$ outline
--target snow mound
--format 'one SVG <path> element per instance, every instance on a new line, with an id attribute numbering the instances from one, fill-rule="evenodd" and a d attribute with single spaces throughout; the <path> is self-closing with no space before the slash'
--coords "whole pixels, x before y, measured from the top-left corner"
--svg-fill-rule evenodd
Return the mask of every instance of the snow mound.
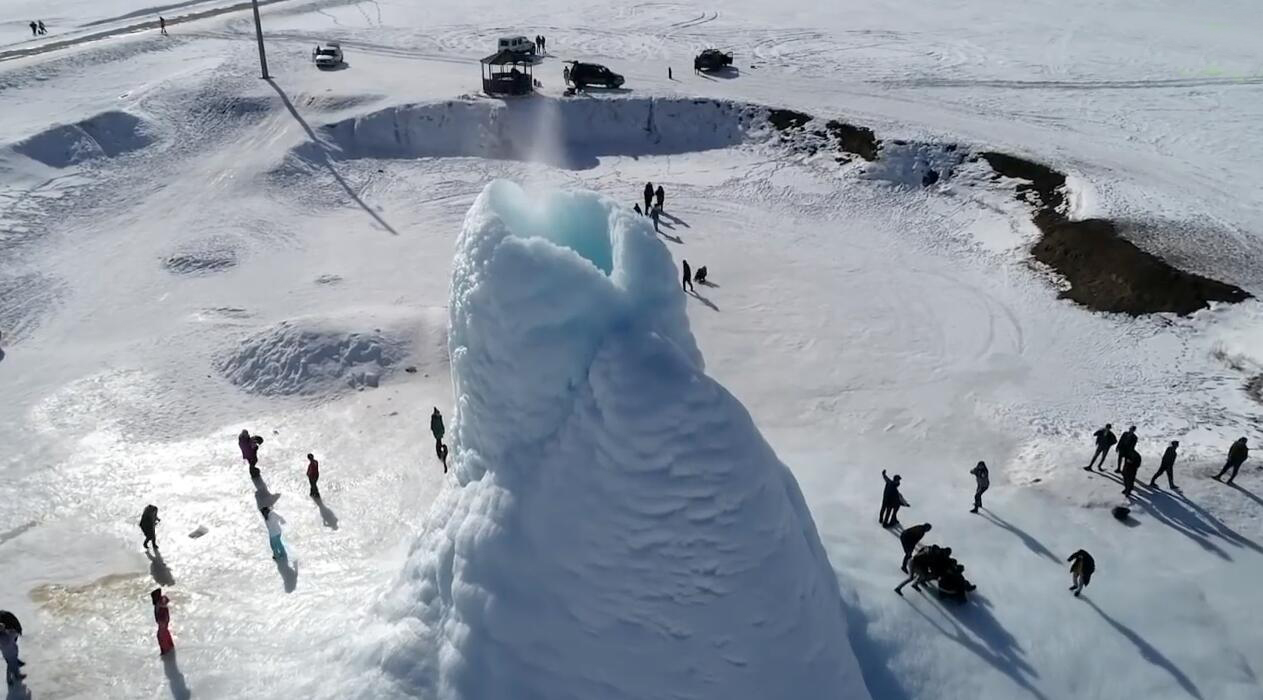
<path id="1" fill-rule="evenodd" d="M 13 145 L 13 151 L 51 167 L 64 168 L 102 158 L 110 158 L 141 149 L 153 142 L 146 122 L 131 114 L 119 111 L 109 111 L 73 124 L 57 125 Z"/>
<path id="2" fill-rule="evenodd" d="M 632 98 L 590 99 L 538 98 L 518 101 L 463 100 L 397 106 L 322 127 L 322 136 L 338 158 L 379 158 L 470 157 L 540 161 L 572 169 L 592 168 L 602 156 L 665 155 L 730 147 L 743 141 L 754 117 L 765 109 L 716 100 Z M 307 144 L 298 150 L 299 156 L 316 160 L 323 158 L 320 144 Z"/>
<path id="3" fill-rule="evenodd" d="M 375 387 L 418 348 L 419 357 L 409 359 L 415 365 L 442 365 L 444 337 L 441 313 L 436 311 L 420 317 L 390 309 L 372 309 L 330 316 L 310 316 L 283 321 L 268 329 L 244 339 L 237 348 L 218 360 L 218 370 L 232 383 L 251 393 L 273 396 L 293 395 L 306 396 L 331 393 L 348 388 Z"/>
<path id="4" fill-rule="evenodd" d="M 381 602 L 389 623 L 366 656 L 386 673 L 359 690 L 359 697 L 536 698 L 868 698 L 847 635 L 837 581 L 795 480 L 760 435 L 742 404 L 706 374 L 686 316 L 674 261 L 644 219 L 591 192 L 528 193 L 512 183 L 497 180 L 482 192 L 468 214 L 456 249 L 450 304 L 450 347 L 456 406 L 451 435 L 453 467 L 461 485 L 441 495 L 397 585 Z"/>
<path id="5" fill-rule="evenodd" d="M 226 271 L 236 266 L 239 261 L 236 243 L 230 239 L 221 237 L 210 237 L 184 246 L 163 259 L 163 267 L 172 273 L 183 275 L 202 275 Z"/>

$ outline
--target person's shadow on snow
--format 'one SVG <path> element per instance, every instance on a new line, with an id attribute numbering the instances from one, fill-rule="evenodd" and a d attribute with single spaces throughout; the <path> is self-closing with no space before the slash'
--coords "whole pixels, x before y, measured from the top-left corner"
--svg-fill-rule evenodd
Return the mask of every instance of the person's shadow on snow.
<path id="1" fill-rule="evenodd" d="M 188 700 L 191 696 L 191 692 L 188 686 L 184 675 L 178 665 L 177 652 L 173 650 L 162 656 L 164 671 L 168 681 L 172 696 L 176 700 Z"/>
<path id="2" fill-rule="evenodd" d="M 1029 549 L 1036 554 L 1046 558 L 1059 566 L 1062 564 L 1061 559 L 1035 538 L 1023 530 L 996 515 L 984 506 L 979 512 L 985 519 L 1017 537 Z"/>
<path id="3" fill-rule="evenodd" d="M 265 507 L 271 507 L 280 499 L 280 494 L 274 494 L 270 492 L 262 477 L 260 477 L 252 480 L 256 489 L 255 493 L 256 505 L 260 510 Z"/>
<path id="4" fill-rule="evenodd" d="M 30 690 L 25 684 L 24 680 L 18 680 L 13 685 L 8 687 L 8 691 L 6 695 L 6 700 L 32 700 L 33 696 Z"/>
<path id="5" fill-rule="evenodd" d="M 298 576 L 297 563 L 291 565 L 288 555 L 278 559 L 274 559 L 278 572 L 281 576 L 285 592 L 292 593 L 296 588 Z"/>
<path id="6" fill-rule="evenodd" d="M 155 582 L 162 586 L 171 586 L 175 584 L 175 580 L 161 553 L 155 553 L 147 550 L 146 555 L 150 562 L 150 573 Z"/>
<path id="7" fill-rule="evenodd" d="M 317 505 L 324 525 L 333 530 L 337 530 L 339 521 L 337 516 L 323 501 L 322 497 L 312 497 L 312 499 Z"/>
<path id="8" fill-rule="evenodd" d="M 946 606 L 939 606 L 933 599 L 933 594 L 926 594 L 925 598 L 936 605 L 941 617 L 951 623 L 952 631 L 948 630 L 909 599 L 910 606 L 937 630 L 1011 678 L 1014 682 L 1039 700 L 1050 700 L 1030 682 L 1039 675 L 1024 657 L 1025 651 L 1016 638 L 999 623 L 989 610 L 991 604 L 980 594 L 975 592 L 970 595 L 970 603 L 962 605 L 953 603 Z"/>
<path id="9" fill-rule="evenodd" d="M 1128 627 L 1115 620 L 1098 607 L 1091 599 L 1086 597 L 1082 598 L 1102 619 L 1123 636 L 1133 643 L 1143 658 L 1155 666 L 1167 671 L 1188 694 L 1200 700 L 1203 698 L 1199 690 L 1183 671 L 1157 649 Z"/>
<path id="10" fill-rule="evenodd" d="M 707 298 L 694 290 L 687 293 L 696 298 L 706 306 L 714 311 L 720 311 L 719 307 Z"/>

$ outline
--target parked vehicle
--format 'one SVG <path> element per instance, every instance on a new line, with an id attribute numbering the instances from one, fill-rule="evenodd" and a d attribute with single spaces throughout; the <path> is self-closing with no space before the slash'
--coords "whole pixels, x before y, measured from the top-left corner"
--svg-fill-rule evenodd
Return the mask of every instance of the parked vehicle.
<path id="1" fill-rule="evenodd" d="M 334 68 L 343 64 L 344 59 L 342 50 L 338 42 L 328 42 L 323 46 L 317 45 L 313 52 L 313 61 L 317 68 Z"/>
<path id="2" fill-rule="evenodd" d="M 566 61 L 569 66 L 567 70 L 568 82 L 572 84 L 576 89 L 581 90 L 589 87 L 620 88 L 625 81 L 624 77 L 599 64 L 574 61 Z"/>
<path id="3" fill-rule="evenodd" d="M 532 56 L 536 55 L 536 44 L 525 36 L 506 36 L 498 39 L 497 46 L 497 52 L 504 51 Z"/>
<path id="4" fill-rule="evenodd" d="M 733 54 L 730 52 L 724 52 L 717 49 L 710 48 L 704 50 L 694 58 L 694 66 L 695 70 L 705 72 L 715 72 L 731 66 L 733 62 Z"/>

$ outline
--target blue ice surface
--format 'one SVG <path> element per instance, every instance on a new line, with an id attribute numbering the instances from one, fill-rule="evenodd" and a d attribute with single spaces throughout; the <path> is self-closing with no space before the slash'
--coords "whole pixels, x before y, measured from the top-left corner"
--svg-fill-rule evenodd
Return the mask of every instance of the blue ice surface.
<path id="1" fill-rule="evenodd" d="M 513 235 L 524 238 L 541 238 L 573 251 L 609 276 L 613 269 L 613 253 L 611 241 L 608 209 L 599 199 L 592 197 L 576 197 L 562 192 L 536 193 L 517 187 L 503 187 L 492 190 L 494 199 L 493 206 Z"/>

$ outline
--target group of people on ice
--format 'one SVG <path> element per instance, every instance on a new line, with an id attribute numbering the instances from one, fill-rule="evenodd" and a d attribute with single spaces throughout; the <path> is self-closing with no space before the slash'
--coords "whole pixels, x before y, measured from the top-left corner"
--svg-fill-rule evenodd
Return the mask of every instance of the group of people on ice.
<path id="1" fill-rule="evenodd" d="M 653 221 L 655 232 L 660 232 L 660 220 L 664 211 L 665 197 L 665 189 L 660 185 L 655 187 L 652 182 L 646 182 L 643 189 L 643 210 L 640 202 L 634 205 L 633 209 L 638 214 L 649 216 Z M 682 262 L 682 290 L 686 292 L 695 292 L 694 283 L 701 284 L 707 284 L 708 270 L 706 266 L 700 266 L 695 272 L 685 258 Z"/>
<path id="2" fill-rule="evenodd" d="M 940 595 L 962 601 L 976 587 L 963 576 L 964 567 L 951 556 L 952 548 L 935 545 L 922 546 L 921 541 L 932 528 L 930 522 L 904 528 L 899 534 L 903 555 L 901 569 L 908 577 L 894 589 L 899 595 L 910 582 L 917 591 L 924 585 L 935 581 Z M 1121 474 L 1124 485 L 1123 494 L 1131 499 L 1135 486 L 1135 482 L 1142 460 L 1137 450 L 1138 438 L 1135 426 L 1130 426 L 1120 438 L 1113 433 L 1111 423 L 1093 433 L 1096 450 L 1085 471 L 1095 468 L 1105 472 L 1105 463 L 1110 449 L 1117 445 L 1116 473 Z M 878 523 L 887 528 L 899 525 L 898 510 L 909 505 L 900 491 L 902 480 L 900 475 L 890 476 L 882 469 L 884 484 Z M 1068 558 L 1072 580 L 1071 590 L 1077 598 L 1089 583 L 1095 570 L 1095 561 L 1090 553 L 1080 548 Z M 1230 473 L 1227 483 L 1231 484 L 1249 455 L 1246 437 L 1241 437 L 1230 446 L 1224 466 L 1213 478 L 1217 480 Z M 1173 479 L 1173 471 L 1178 454 L 1179 440 L 1171 440 L 1164 452 L 1158 469 L 1149 480 L 1149 488 L 1157 488 L 1157 479 L 1165 474 L 1170 488 L 1178 490 Z M 982 506 L 982 496 L 990 487 L 989 473 L 985 462 L 979 461 L 969 473 L 974 477 L 976 486 L 971 513 L 977 513 Z"/>
<path id="3" fill-rule="evenodd" d="M 1112 424 L 1108 424 L 1093 433 L 1095 451 L 1088 465 L 1084 467 L 1084 471 L 1092 471 L 1094 467 L 1103 473 L 1110 449 L 1115 447 L 1117 458 L 1114 472 L 1122 476 L 1124 487 L 1123 494 L 1131 499 L 1142 460 L 1137 448 L 1138 438 L 1135 425 L 1131 426 L 1119 437 L 1113 433 Z M 1231 471 L 1227 483 L 1233 484 L 1240 468 L 1248 458 L 1249 451 L 1246 437 L 1240 437 L 1229 447 L 1224 467 L 1212 478 L 1220 480 Z M 1174 465 L 1178 456 L 1179 440 L 1172 440 L 1165 449 L 1158 468 L 1149 481 L 1148 488 L 1157 488 L 1157 479 L 1165 474 L 1170 488 L 1178 490 L 1173 478 Z"/>

